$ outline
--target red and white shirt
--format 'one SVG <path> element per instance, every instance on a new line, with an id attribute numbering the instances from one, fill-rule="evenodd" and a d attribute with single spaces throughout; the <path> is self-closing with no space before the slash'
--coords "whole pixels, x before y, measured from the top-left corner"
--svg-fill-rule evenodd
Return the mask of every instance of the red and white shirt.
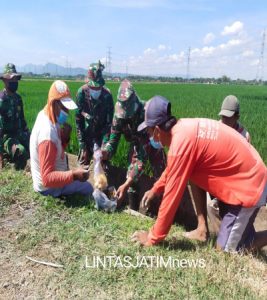
<path id="1" fill-rule="evenodd" d="M 237 123 L 237 128 L 234 128 L 237 132 L 241 134 L 250 144 L 251 142 L 251 140 L 249 132 L 238 122 Z"/>
<path id="2" fill-rule="evenodd" d="M 60 135 L 60 128 L 59 124 L 53 124 L 43 110 L 38 113 L 38 115 L 31 134 L 30 143 L 30 152 L 31 170 L 34 190 L 38 192 L 44 191 L 50 188 L 60 188 L 73 181 L 73 176 L 72 171 L 68 171 L 67 161 Z"/>

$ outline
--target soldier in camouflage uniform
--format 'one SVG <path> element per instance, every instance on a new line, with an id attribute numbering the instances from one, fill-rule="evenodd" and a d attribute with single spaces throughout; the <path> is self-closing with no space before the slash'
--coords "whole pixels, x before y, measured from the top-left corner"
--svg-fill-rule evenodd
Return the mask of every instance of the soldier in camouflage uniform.
<path id="1" fill-rule="evenodd" d="M 137 183 L 142 173 L 143 173 L 146 161 L 149 160 L 154 177 L 156 180 L 160 177 L 166 166 L 166 158 L 164 150 L 159 145 L 151 144 L 148 135 L 146 131 L 138 132 L 137 129 L 139 125 L 144 121 L 145 103 L 139 99 L 131 83 L 126 79 L 121 82 L 118 92 L 118 100 L 115 106 L 115 113 L 113 119 L 109 141 L 106 144 L 102 152 L 103 160 L 111 158 L 115 153 L 121 136 L 123 134 L 127 142 L 130 142 L 130 149 L 128 155 L 129 166 L 125 183 L 118 188 L 117 194 L 120 202 L 124 199 L 127 190 L 128 195 L 129 205 L 131 209 L 138 210 L 139 206 L 139 199 Z"/>
<path id="2" fill-rule="evenodd" d="M 90 65 L 88 73 L 88 83 L 79 88 L 76 98 L 76 101 L 78 108 L 76 115 L 76 120 L 77 132 L 80 149 L 78 158 L 81 165 L 88 165 L 92 157 L 94 144 L 96 144 L 100 147 L 108 140 L 114 111 L 114 107 L 112 95 L 108 89 L 104 87 L 105 81 L 102 75 L 104 64 L 103 66 L 100 61 L 98 63 L 94 63 Z"/>
<path id="3" fill-rule="evenodd" d="M 16 72 L 15 64 L 8 63 L 4 68 L 4 73 L 0 77 L 3 80 L 5 87 L 0 93 L 0 168 L 3 168 L 4 164 L 3 158 L 5 157 L 9 160 L 14 163 L 16 169 L 22 169 L 26 166 L 27 160 L 29 157 L 29 143 L 30 131 L 29 131 L 25 120 L 22 100 L 20 95 L 16 93 L 18 86 L 18 82 L 21 78 L 21 75 Z"/>

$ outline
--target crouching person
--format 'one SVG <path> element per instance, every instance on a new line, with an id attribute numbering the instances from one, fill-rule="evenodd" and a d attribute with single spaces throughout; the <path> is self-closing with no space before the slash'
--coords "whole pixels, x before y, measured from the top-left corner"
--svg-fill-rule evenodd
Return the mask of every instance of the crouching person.
<path id="1" fill-rule="evenodd" d="M 5 87 L 3 91 L 0 91 L 0 169 L 4 168 L 4 158 L 13 163 L 16 170 L 24 169 L 29 158 L 29 142 L 30 134 L 24 114 L 23 102 L 21 96 L 17 92 L 19 81 L 21 78 L 21 74 L 18 74 L 14 64 L 8 63 L 4 68 L 4 72 L 0 76 L 4 83 Z"/>
<path id="2" fill-rule="evenodd" d="M 258 152 L 237 132 L 231 128 L 215 120 L 199 118 L 193 119 L 180 119 L 174 122 L 171 113 L 171 104 L 164 98 L 160 96 L 155 96 L 147 103 L 145 113 L 145 121 L 139 126 L 138 130 L 146 129 L 150 137 L 168 147 L 167 166 L 160 178 L 154 185 L 152 189 L 145 194 L 142 201 L 147 206 L 158 193 L 163 193 L 163 197 L 156 222 L 150 231 L 136 231 L 132 239 L 146 246 L 154 245 L 165 239 L 171 227 L 175 213 L 178 208 L 188 180 L 218 198 L 220 215 L 222 219 L 217 239 L 217 248 L 227 252 L 235 252 L 246 248 L 255 250 L 267 245 L 267 230 L 256 233 L 253 224 L 260 207 L 266 205 L 267 187 L 267 169 Z"/>
<path id="3" fill-rule="evenodd" d="M 91 185 L 87 180 L 89 176 L 89 172 L 81 168 L 73 170 L 69 170 L 66 155 L 64 151 L 70 138 L 71 127 L 66 123 L 69 111 L 77 108 L 76 104 L 71 98 L 69 89 L 63 81 L 57 80 L 51 86 L 49 91 L 47 105 L 39 113 L 33 128 L 30 140 L 30 150 L 31 168 L 34 190 L 44 195 L 50 195 L 54 197 L 58 197 L 77 193 L 85 195 L 89 195 L 94 191 Z"/>

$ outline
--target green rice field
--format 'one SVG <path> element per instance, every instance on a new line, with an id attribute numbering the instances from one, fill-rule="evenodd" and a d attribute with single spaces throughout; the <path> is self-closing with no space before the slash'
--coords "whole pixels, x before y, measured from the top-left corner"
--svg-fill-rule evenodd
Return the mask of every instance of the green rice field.
<path id="1" fill-rule="evenodd" d="M 225 96 L 232 94 L 237 96 L 240 102 L 240 121 L 250 133 L 254 147 L 258 150 L 266 164 L 267 162 L 267 86 L 261 86 L 214 85 L 200 84 L 178 84 L 156 83 L 134 83 L 134 86 L 141 99 L 146 100 L 155 95 L 162 95 L 172 102 L 172 113 L 178 118 L 187 117 L 205 117 L 214 119 L 218 119 L 218 114 L 222 102 Z M 23 98 L 25 114 L 29 127 L 32 128 L 37 114 L 46 104 L 48 91 L 52 81 L 46 80 L 21 80 L 19 87 L 19 92 Z M 126 153 L 123 139 L 121 144 L 113 160 L 116 165 L 126 166 Z M 74 114 L 71 113 L 70 121 L 73 126 L 72 138 L 69 147 L 69 151 L 73 153 L 78 152 Z M 74 98 L 78 89 L 84 82 L 68 81 L 71 93 Z M 117 91 L 120 83 L 108 82 L 106 85 L 111 91 L 115 102 L 116 101 Z M 2 89 L 2 81 L 0 87 Z"/>

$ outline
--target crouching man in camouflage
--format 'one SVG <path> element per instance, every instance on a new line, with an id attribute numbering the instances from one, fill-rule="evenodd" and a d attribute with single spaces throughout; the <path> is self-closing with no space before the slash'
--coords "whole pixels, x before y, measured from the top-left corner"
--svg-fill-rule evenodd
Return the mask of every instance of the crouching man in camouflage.
<path id="1" fill-rule="evenodd" d="M 0 93 L 0 170 L 4 165 L 4 156 L 15 165 L 15 169 L 24 169 L 29 158 L 29 141 L 30 135 L 24 115 L 23 103 L 20 95 L 16 93 L 18 86 L 18 82 L 21 78 L 21 75 L 16 72 L 15 64 L 8 63 L 4 68 L 4 72 L 0 77 L 4 83 L 5 87 Z"/>
<path id="2" fill-rule="evenodd" d="M 81 165 L 89 165 L 92 158 L 94 144 L 96 144 L 100 147 L 107 141 L 109 136 L 114 110 L 113 98 L 109 90 L 104 87 L 105 81 L 102 75 L 104 64 L 103 66 L 100 61 L 98 63 L 94 63 L 90 65 L 88 73 L 88 83 L 79 88 L 76 98 L 76 103 L 78 107 L 76 118 L 77 134 L 80 148 L 78 160 Z"/>
<path id="3" fill-rule="evenodd" d="M 117 193 L 119 206 L 128 192 L 129 206 L 131 209 L 138 210 L 139 206 L 139 198 L 137 187 L 137 183 L 142 173 L 143 173 L 146 161 L 149 159 L 155 180 L 159 178 L 164 170 L 166 165 L 166 158 L 164 150 L 161 145 L 149 140 L 149 137 L 146 131 L 137 132 L 137 127 L 144 121 L 145 103 L 140 100 L 135 91 L 131 83 L 126 78 L 121 84 L 118 91 L 118 100 L 115 106 L 115 113 L 113 119 L 109 141 L 106 144 L 102 152 L 103 160 L 110 159 L 115 154 L 121 135 L 123 134 L 126 140 L 130 145 L 128 156 L 129 165 L 127 173 L 126 182 L 119 187 Z"/>

